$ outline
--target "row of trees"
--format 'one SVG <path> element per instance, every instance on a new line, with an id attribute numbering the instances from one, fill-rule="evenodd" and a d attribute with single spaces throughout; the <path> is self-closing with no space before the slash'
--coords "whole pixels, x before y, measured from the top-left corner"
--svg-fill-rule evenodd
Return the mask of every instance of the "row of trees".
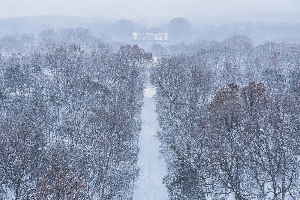
<path id="1" fill-rule="evenodd" d="M 279 51 L 267 44 L 254 47 L 243 36 L 234 36 L 220 48 L 210 47 L 200 47 L 200 53 L 188 56 L 183 54 L 159 59 L 157 65 L 152 71 L 151 78 L 157 92 L 155 97 L 157 105 L 157 111 L 161 130 L 156 134 L 162 143 L 161 150 L 167 162 L 168 174 L 163 178 L 171 199 L 221 199 L 231 195 L 240 200 L 247 199 L 299 199 L 299 147 L 300 143 L 299 132 L 299 59 L 294 55 L 299 55 L 300 49 L 296 47 L 292 48 L 285 48 Z"/>
<path id="2" fill-rule="evenodd" d="M 131 199 L 133 194 L 134 182 L 137 178 L 139 170 L 137 166 L 138 142 L 138 134 L 141 129 L 140 115 L 143 99 L 143 93 L 145 76 L 143 66 L 151 56 L 136 46 L 124 46 L 118 53 L 101 55 L 96 52 L 89 54 L 82 52 L 79 46 L 72 45 L 65 47 L 61 46 L 52 53 L 44 53 L 34 54 L 26 57 L 19 55 L 1 59 L 0 108 L 0 199 Z"/>

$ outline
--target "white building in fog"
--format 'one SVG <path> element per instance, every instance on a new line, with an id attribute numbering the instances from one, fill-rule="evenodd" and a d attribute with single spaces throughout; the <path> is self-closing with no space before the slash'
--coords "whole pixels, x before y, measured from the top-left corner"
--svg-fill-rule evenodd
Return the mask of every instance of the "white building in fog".
<path id="1" fill-rule="evenodd" d="M 169 44 L 169 37 L 168 33 L 162 33 L 144 32 L 132 32 L 133 40 L 139 43 L 152 43 Z"/>

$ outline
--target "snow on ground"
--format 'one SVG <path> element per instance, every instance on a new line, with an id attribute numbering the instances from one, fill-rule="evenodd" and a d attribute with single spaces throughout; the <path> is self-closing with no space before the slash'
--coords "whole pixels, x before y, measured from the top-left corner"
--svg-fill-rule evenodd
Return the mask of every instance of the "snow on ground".
<path id="1" fill-rule="evenodd" d="M 153 97 L 155 95 L 156 91 L 154 87 L 147 87 L 146 89 L 145 87 L 144 93 L 144 97 Z"/>
<path id="2" fill-rule="evenodd" d="M 134 192 L 133 200 L 164 200 L 168 199 L 167 190 L 165 186 L 163 185 L 162 180 L 166 173 L 166 165 L 164 159 L 160 159 L 159 147 L 160 143 L 158 139 L 154 136 L 159 128 L 158 122 L 156 118 L 157 116 L 155 112 L 155 100 L 152 98 L 155 93 L 155 88 L 150 86 L 145 89 L 144 96 L 144 104 L 141 117 L 143 122 L 142 130 L 140 134 L 139 141 L 139 146 L 140 150 L 138 164 L 140 168 L 140 174 L 136 184 L 138 188 Z"/>

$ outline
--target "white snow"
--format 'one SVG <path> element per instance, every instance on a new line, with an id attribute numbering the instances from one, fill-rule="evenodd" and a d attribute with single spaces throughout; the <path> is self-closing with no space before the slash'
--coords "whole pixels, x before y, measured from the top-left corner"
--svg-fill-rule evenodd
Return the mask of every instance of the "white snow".
<path id="1" fill-rule="evenodd" d="M 157 116 L 155 112 L 155 102 L 153 98 L 152 98 L 155 93 L 155 88 L 150 86 L 145 89 L 144 94 L 144 105 L 142 110 L 142 114 L 141 118 L 143 122 L 142 130 L 140 134 L 139 141 L 139 147 L 140 149 L 138 165 L 140 168 L 140 174 L 136 184 L 138 188 L 134 192 L 133 200 L 163 200 L 168 199 L 167 190 L 165 186 L 163 185 L 162 180 L 166 173 L 166 165 L 164 159 L 160 159 L 159 147 L 160 143 L 158 139 L 154 136 L 159 128 L 158 122 L 156 118 Z"/>
<path id="2" fill-rule="evenodd" d="M 156 93 L 156 89 L 153 87 L 147 87 L 146 89 L 145 87 L 144 93 L 144 97 L 153 97 Z"/>

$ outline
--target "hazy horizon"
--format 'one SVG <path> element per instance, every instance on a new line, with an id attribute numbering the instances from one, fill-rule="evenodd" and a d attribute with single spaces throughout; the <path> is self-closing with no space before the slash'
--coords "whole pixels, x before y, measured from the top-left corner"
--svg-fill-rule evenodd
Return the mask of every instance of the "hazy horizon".
<path id="1" fill-rule="evenodd" d="M 219 24 L 249 22 L 278 23 L 284 22 L 291 23 L 300 23 L 300 3 L 295 0 L 284 1 L 280 0 L 249 1 L 251 0 L 241 1 L 235 1 L 231 0 L 224 2 L 220 0 L 216 0 L 210 1 L 206 0 L 201 2 L 194 0 L 183 1 L 176 0 L 171 3 L 165 0 L 161 1 L 155 0 L 150 1 L 148 0 L 141 2 L 136 0 L 110 1 L 100 1 L 92 0 L 85 2 L 81 0 L 69 1 L 71 0 L 64 0 L 63 2 L 56 0 L 48 0 L 41 2 L 37 0 L 17 1 L 12 2 L 7 0 L 0 1 L 0 19 L 15 18 L 52 16 L 71 17 L 82 17 L 91 19 L 91 21 L 112 22 L 123 19 L 128 19 L 147 27 L 155 26 L 164 24 L 176 17 L 183 17 L 190 21 L 193 25 L 210 24 Z"/>

